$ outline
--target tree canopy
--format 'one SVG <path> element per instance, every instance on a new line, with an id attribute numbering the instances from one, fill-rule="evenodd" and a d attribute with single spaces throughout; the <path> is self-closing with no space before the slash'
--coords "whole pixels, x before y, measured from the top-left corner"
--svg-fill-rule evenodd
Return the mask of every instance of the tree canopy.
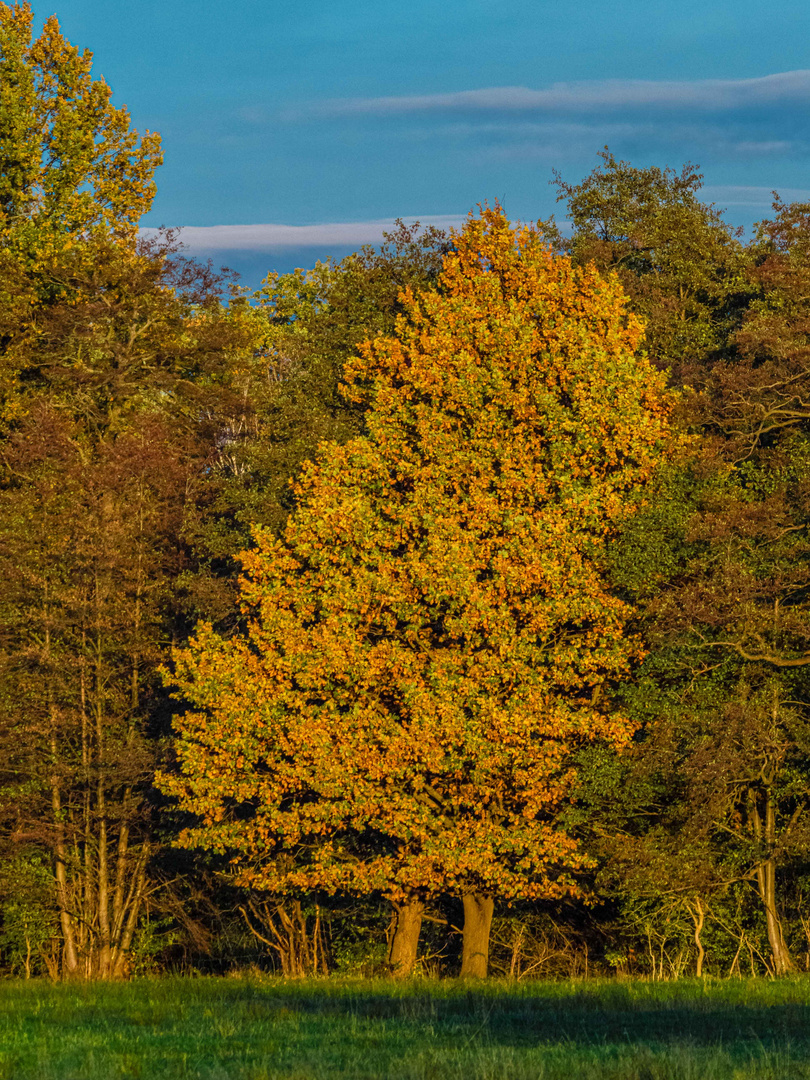
<path id="1" fill-rule="evenodd" d="M 161 159 L 159 135 L 148 131 L 141 139 L 131 127 L 127 109 L 112 105 L 112 91 L 103 80 L 91 77 L 92 52 L 81 52 L 63 38 L 55 15 L 47 20 L 39 38 L 33 39 L 33 10 L 27 2 L 0 5 L 0 245 L 32 260 L 57 253 L 97 228 L 107 229 L 122 237 L 134 237 L 138 221 L 151 204 L 155 191 L 153 174 Z"/>
<path id="2" fill-rule="evenodd" d="M 513 229 L 497 207 L 469 220 L 446 257 L 437 290 L 418 296 L 406 290 L 396 336 L 369 341 L 346 370 L 348 398 L 368 402 L 367 434 L 340 446 L 326 444 L 298 482 L 298 504 L 281 539 L 258 529 L 242 588 L 249 619 L 248 634 L 225 640 L 203 627 L 189 649 L 176 653 L 178 685 L 199 710 L 176 721 L 181 776 L 161 780 L 202 823 L 184 833 L 185 842 L 233 852 L 241 881 L 266 888 L 379 891 L 397 901 L 449 891 L 485 897 L 562 896 L 576 888 L 572 874 L 584 861 L 556 819 L 572 780 L 571 750 L 583 740 L 627 741 L 629 722 L 599 706 L 600 689 L 625 672 L 640 643 L 623 633 L 630 609 L 609 590 L 600 564 L 608 540 L 639 499 L 666 447 L 668 403 L 661 376 L 635 351 L 642 325 L 626 312 L 619 284 L 553 256 L 533 228 Z"/>

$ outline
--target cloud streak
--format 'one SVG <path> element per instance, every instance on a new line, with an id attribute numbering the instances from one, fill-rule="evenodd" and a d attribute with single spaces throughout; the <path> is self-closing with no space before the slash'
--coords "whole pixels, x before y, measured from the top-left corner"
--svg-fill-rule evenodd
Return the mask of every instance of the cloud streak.
<path id="1" fill-rule="evenodd" d="M 263 224 L 190 226 L 180 227 L 179 239 L 189 252 L 211 253 L 217 251 L 268 251 L 297 248 L 359 247 L 365 244 L 380 244 L 384 231 L 390 231 L 395 225 L 394 218 L 367 221 L 307 225 Z M 466 219 L 464 215 L 417 215 L 407 221 L 418 220 L 422 226 L 432 225 L 444 229 L 460 226 Z M 158 230 L 145 228 L 140 233 L 147 237 L 155 235 Z"/>
<path id="2" fill-rule="evenodd" d="M 505 86 L 433 94 L 367 98 L 334 99 L 311 106 L 306 112 L 321 115 L 384 115 L 435 112 L 528 112 L 573 113 L 589 111 L 609 111 L 632 108 L 691 109 L 703 111 L 727 111 L 793 103 L 810 103 L 810 70 L 796 70 L 748 79 L 713 79 L 688 81 L 608 80 L 556 83 L 545 89 Z"/>
<path id="3" fill-rule="evenodd" d="M 396 223 L 394 218 L 361 221 L 324 223 L 302 226 L 268 223 L 180 227 L 180 239 L 189 254 L 212 254 L 216 252 L 266 252 L 302 249 L 358 248 L 364 244 L 379 245 L 382 241 L 384 231 L 390 231 Z M 774 188 L 737 185 L 708 185 L 701 190 L 701 198 L 722 207 L 769 208 L 772 204 Z M 467 219 L 466 215 L 419 215 L 404 220 L 417 220 L 424 226 L 433 225 L 443 229 L 460 228 Z M 810 202 L 810 189 L 778 187 L 775 188 L 785 202 Z M 160 230 L 147 227 L 140 230 L 142 237 L 156 236 Z M 557 223 L 564 233 L 570 228 L 566 220 Z"/>
<path id="4" fill-rule="evenodd" d="M 784 202 L 810 202 L 810 189 L 787 188 L 776 185 L 772 188 L 756 186 L 732 185 L 706 185 L 701 192 L 701 197 L 708 202 L 713 202 L 719 206 L 760 207 L 771 207 L 773 200 L 773 191 L 776 190 Z"/>

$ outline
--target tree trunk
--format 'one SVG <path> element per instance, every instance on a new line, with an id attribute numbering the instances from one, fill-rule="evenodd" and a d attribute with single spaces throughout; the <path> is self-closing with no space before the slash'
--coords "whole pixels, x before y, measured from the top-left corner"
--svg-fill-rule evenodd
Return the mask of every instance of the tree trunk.
<path id="1" fill-rule="evenodd" d="M 695 973 L 697 978 L 701 978 L 703 974 L 703 967 L 705 955 L 705 951 L 702 942 L 701 935 L 705 921 L 705 910 L 703 906 L 701 898 L 697 897 L 694 902 L 694 910 L 691 904 L 687 904 L 689 912 L 694 924 L 694 940 L 697 948 L 696 971 Z"/>
<path id="2" fill-rule="evenodd" d="M 794 965 L 784 938 L 783 931 L 776 904 L 776 866 L 772 858 L 757 866 L 757 876 L 758 890 L 765 910 L 767 934 L 772 955 L 774 975 L 781 976 L 788 974 L 794 970 Z"/>
<path id="3" fill-rule="evenodd" d="M 464 916 L 461 978 L 486 978 L 488 973 L 489 940 L 494 907 L 494 897 L 478 894 L 467 894 L 463 896 Z"/>
<path id="4" fill-rule="evenodd" d="M 794 966 L 784 936 L 776 900 L 776 861 L 772 856 L 759 863 L 756 869 L 756 876 L 759 895 L 765 911 L 767 933 L 773 961 L 773 971 L 776 976 L 782 976 L 794 971 Z M 766 789 L 764 797 L 764 815 L 760 814 L 755 795 L 750 793 L 751 817 L 755 835 L 761 846 L 768 852 L 773 852 L 776 841 L 776 826 L 774 805 L 770 790 Z"/>
<path id="5" fill-rule="evenodd" d="M 111 938 L 114 950 L 119 943 L 125 917 L 126 873 L 128 866 L 129 827 L 126 823 L 120 826 L 116 854 L 115 886 L 112 898 L 112 915 Z M 123 813 L 127 813 L 130 793 L 126 792 L 123 801 Z"/>
<path id="6" fill-rule="evenodd" d="M 418 955 L 418 947 L 424 908 L 423 902 L 415 897 L 402 902 L 392 903 L 393 914 L 387 961 L 392 975 L 399 978 L 408 977 L 413 973 Z"/>
<path id="7" fill-rule="evenodd" d="M 146 889 L 146 868 L 150 852 L 150 846 L 148 841 L 143 844 L 135 871 L 128 898 L 128 914 L 119 941 L 113 954 L 110 975 L 114 978 L 124 978 L 128 973 L 129 955 Z"/>
<path id="8" fill-rule="evenodd" d="M 63 954 L 62 969 L 64 978 L 73 978 L 77 976 L 79 967 L 72 915 L 69 908 L 64 831 L 62 823 L 61 801 L 59 788 L 55 778 L 52 782 L 52 801 L 55 823 L 55 836 L 53 849 L 57 899 L 62 936 Z"/>
<path id="9" fill-rule="evenodd" d="M 57 900 L 62 938 L 62 971 L 64 977 L 73 978 L 78 974 L 78 957 L 76 948 L 75 929 L 70 907 L 67 877 L 65 831 L 61 793 L 57 771 L 58 752 L 57 747 L 57 711 L 49 672 L 47 686 L 48 715 L 50 727 L 50 754 L 53 773 L 50 780 L 54 835 L 53 846 L 53 858 Z M 45 660 L 49 668 L 51 664 L 51 645 L 49 591 L 46 583 L 44 592 L 43 611 L 43 639 Z"/>

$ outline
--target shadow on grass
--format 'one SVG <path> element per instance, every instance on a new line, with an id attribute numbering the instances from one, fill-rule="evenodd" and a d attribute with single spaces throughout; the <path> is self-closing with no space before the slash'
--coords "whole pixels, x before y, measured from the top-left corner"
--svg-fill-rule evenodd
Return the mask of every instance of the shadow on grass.
<path id="1" fill-rule="evenodd" d="M 333 1022 L 352 1019 L 392 1021 L 417 1028 L 428 1023 L 435 1029 L 453 1029 L 459 1035 L 485 1031 L 490 1045 L 525 1047 L 554 1041 L 572 1044 L 690 1044 L 710 1047 L 754 1042 L 766 1047 L 787 1044 L 810 1057 L 810 979 L 791 984 L 806 1001 L 768 1001 L 779 996 L 773 984 L 760 984 L 752 1002 L 741 1000 L 742 985 L 681 983 L 673 994 L 670 987 L 649 986 L 644 994 L 612 984 L 566 992 L 548 984 L 493 991 L 487 987 L 461 988 L 442 994 L 410 983 L 409 993 L 363 992 L 359 987 L 341 994 L 318 992 L 316 983 L 300 994 L 266 992 L 267 1008 L 289 1009 Z M 250 994 L 255 1006 L 257 990 Z"/>

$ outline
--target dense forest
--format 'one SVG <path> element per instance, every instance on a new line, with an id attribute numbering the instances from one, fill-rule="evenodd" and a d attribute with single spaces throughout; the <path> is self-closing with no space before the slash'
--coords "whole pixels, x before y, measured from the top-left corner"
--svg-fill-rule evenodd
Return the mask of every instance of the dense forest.
<path id="1" fill-rule="evenodd" d="M 747 238 L 702 198 L 697 169 L 637 168 L 605 151 L 582 182 L 554 181 L 568 227 L 510 224 L 498 203 L 480 206 L 457 233 L 399 223 L 383 245 L 241 289 L 228 273 L 185 257 L 171 230 L 144 241 L 137 224 L 153 201 L 161 140 L 133 130 L 128 115 L 51 18 L 35 39 L 30 4 L 0 4 L 0 971 L 8 975 L 87 978 L 259 968 L 291 974 L 362 973 L 548 976 L 787 974 L 810 966 L 810 205 L 780 202 Z"/>

